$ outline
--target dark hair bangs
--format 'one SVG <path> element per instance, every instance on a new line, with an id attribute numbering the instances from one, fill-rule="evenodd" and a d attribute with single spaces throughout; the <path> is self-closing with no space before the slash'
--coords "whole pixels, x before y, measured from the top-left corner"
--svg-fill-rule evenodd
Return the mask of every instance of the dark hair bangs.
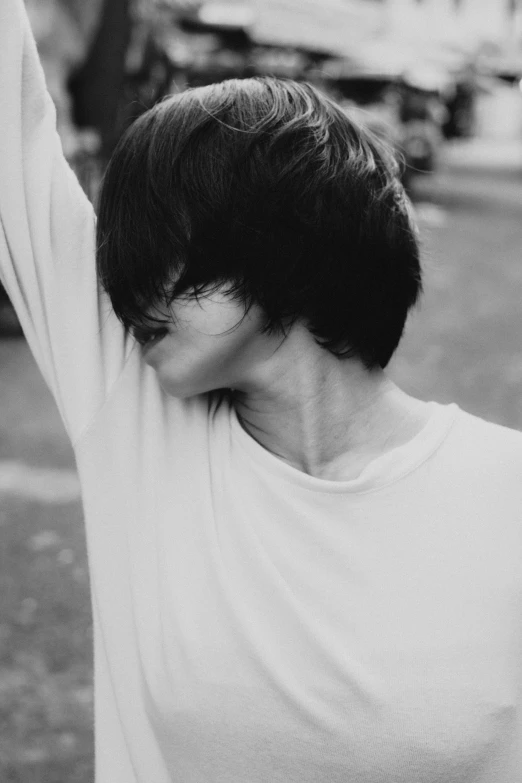
<path id="1" fill-rule="evenodd" d="M 206 149 L 196 148 L 180 160 L 183 139 L 174 117 L 166 117 L 165 108 L 173 109 L 182 96 L 167 98 L 134 122 L 118 142 L 104 175 L 100 193 L 97 227 L 97 269 L 100 282 L 110 299 L 115 314 L 128 331 L 149 327 L 166 320 L 151 314 L 151 310 L 167 307 L 181 297 L 198 298 L 210 295 L 223 284 L 231 297 L 250 308 L 253 303 L 245 278 L 231 261 L 223 262 L 223 252 L 219 252 L 226 216 L 194 191 L 222 183 L 220 176 L 202 179 Z M 200 132 L 213 125 L 213 117 L 199 109 Z M 201 222 L 205 222 L 204 242 L 193 236 Z M 187 203 L 198 197 L 199 209 L 190 211 Z"/>
<path id="2" fill-rule="evenodd" d="M 158 319 L 147 316 L 147 311 L 156 303 L 163 301 L 169 293 L 166 270 L 177 270 L 181 263 L 176 254 L 177 232 L 169 238 L 170 224 L 161 219 L 162 206 L 151 192 L 153 186 L 148 175 L 148 147 L 154 117 L 148 112 L 135 121 L 120 139 L 105 171 L 100 192 L 97 227 L 97 269 L 100 282 L 110 299 L 115 313 L 127 330 L 149 326 Z"/>

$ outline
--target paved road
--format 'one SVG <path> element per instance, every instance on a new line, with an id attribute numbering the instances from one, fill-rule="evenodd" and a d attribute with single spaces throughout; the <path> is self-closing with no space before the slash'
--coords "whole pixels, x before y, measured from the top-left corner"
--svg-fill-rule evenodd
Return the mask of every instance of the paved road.
<path id="1" fill-rule="evenodd" d="M 424 246 L 425 295 L 421 304 L 409 321 L 404 340 L 391 369 L 391 374 L 407 391 L 424 399 L 453 400 L 471 412 L 502 424 L 522 430 L 522 148 L 492 148 L 489 156 L 487 144 L 455 145 L 449 152 L 446 163 L 436 177 L 419 182 L 415 193 Z"/>

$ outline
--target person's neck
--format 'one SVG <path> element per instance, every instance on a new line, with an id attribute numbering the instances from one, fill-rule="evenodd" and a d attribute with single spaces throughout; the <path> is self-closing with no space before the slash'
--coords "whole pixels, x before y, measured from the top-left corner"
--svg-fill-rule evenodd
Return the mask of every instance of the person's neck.
<path id="1" fill-rule="evenodd" d="M 357 478 L 365 467 L 378 456 L 411 440 L 425 425 L 429 417 L 427 404 L 404 393 L 380 370 L 368 371 L 361 363 L 350 359 L 339 360 L 330 355 L 319 354 L 313 362 L 293 353 L 291 363 L 276 362 L 257 384 L 250 384 L 247 391 L 235 391 L 233 401 L 239 420 L 245 431 L 267 450 L 292 466 L 312 476 L 334 480 L 348 480 Z"/>

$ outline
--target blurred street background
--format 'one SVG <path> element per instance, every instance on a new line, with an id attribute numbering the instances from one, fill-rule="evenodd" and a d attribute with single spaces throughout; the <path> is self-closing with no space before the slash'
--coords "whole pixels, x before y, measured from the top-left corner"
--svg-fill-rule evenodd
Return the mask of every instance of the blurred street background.
<path id="1" fill-rule="evenodd" d="M 522 0 L 262 0 L 228 3 L 187 0 L 25 0 L 55 105 L 64 151 L 94 205 L 101 175 L 116 141 L 128 124 L 165 95 L 214 81 L 266 73 L 311 81 L 392 144 L 402 162 L 402 178 L 413 199 L 423 245 L 425 296 L 409 320 L 404 340 L 390 368 L 391 377 L 409 393 L 425 400 L 454 401 L 469 412 L 522 431 Z M 5 294 L 0 295 L 0 781 L 4 783 L 92 783 L 93 777 L 92 651 L 89 586 L 82 515 L 73 455 L 51 396 L 39 374 Z"/>

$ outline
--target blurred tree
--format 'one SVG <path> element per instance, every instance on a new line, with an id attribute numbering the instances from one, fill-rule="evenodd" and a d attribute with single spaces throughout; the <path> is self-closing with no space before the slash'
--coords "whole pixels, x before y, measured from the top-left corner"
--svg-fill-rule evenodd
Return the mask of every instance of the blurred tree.
<path id="1" fill-rule="evenodd" d="M 108 159 L 117 139 L 118 129 L 118 120 L 125 74 L 125 59 L 132 29 L 131 0 L 102 0 L 98 22 L 84 61 L 73 72 L 67 81 L 72 100 L 72 113 L 75 124 L 80 128 L 93 127 L 99 132 L 102 146 L 102 156 Z"/>
<path id="2" fill-rule="evenodd" d="M 108 159 L 125 124 L 129 112 L 124 105 L 125 99 L 124 87 L 126 76 L 126 61 L 133 32 L 138 26 L 146 33 L 138 37 L 147 42 L 147 30 L 174 22 L 177 12 L 200 5 L 201 0 L 93 0 L 98 7 L 98 20 L 85 59 L 72 72 L 67 83 L 72 101 L 72 115 L 74 123 L 80 128 L 93 128 L 100 134 L 102 158 Z M 84 0 L 61 0 L 79 19 L 86 20 Z"/>

